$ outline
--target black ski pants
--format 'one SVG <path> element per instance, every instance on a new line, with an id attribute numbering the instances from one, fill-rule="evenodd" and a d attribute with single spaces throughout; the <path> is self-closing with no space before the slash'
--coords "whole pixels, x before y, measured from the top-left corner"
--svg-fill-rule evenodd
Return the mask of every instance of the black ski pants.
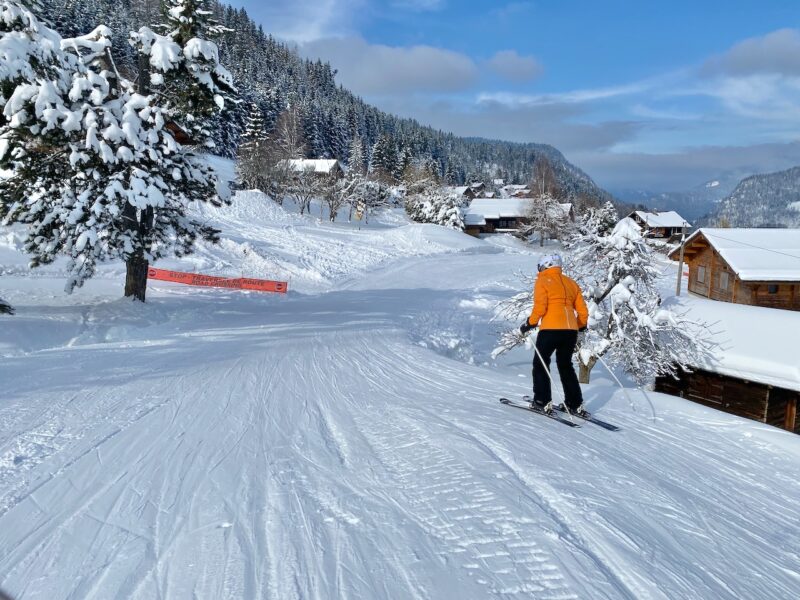
<path id="1" fill-rule="evenodd" d="M 572 356 L 576 348 L 578 332 L 574 330 L 555 330 L 545 329 L 538 332 L 536 343 L 538 353 L 534 354 L 533 363 L 534 401 L 543 407 L 552 400 L 551 382 L 548 375 L 552 353 L 556 353 L 556 364 L 565 394 L 565 400 L 567 407 L 571 410 L 577 409 L 583 402 L 581 389 L 572 362 Z"/>

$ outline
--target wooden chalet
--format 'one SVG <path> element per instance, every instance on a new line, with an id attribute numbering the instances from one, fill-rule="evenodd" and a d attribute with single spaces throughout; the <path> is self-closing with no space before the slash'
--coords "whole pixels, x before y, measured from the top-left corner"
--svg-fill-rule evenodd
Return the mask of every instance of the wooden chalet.
<path id="1" fill-rule="evenodd" d="M 514 231 L 526 222 L 527 202 L 519 199 L 511 198 L 475 198 L 465 213 L 465 232 L 476 237 L 481 234 L 508 232 Z"/>
<path id="2" fill-rule="evenodd" d="M 465 213 L 465 232 L 476 237 L 481 234 L 504 233 L 513 232 L 528 223 L 527 215 L 530 205 L 534 200 L 530 198 L 475 198 Z M 575 217 L 574 208 L 571 203 L 560 203 L 553 205 L 554 217 L 566 221 L 574 221 Z"/>
<path id="3" fill-rule="evenodd" d="M 647 238 L 666 239 L 682 235 L 688 232 L 691 224 L 675 211 L 659 212 L 633 211 L 628 217 L 634 221 L 642 230 L 642 235 Z"/>
<path id="4" fill-rule="evenodd" d="M 481 182 L 472 182 L 469 187 L 475 194 L 475 197 L 479 197 L 485 192 L 486 188 L 485 183 Z"/>
<path id="5" fill-rule="evenodd" d="M 688 296 L 680 298 L 678 309 L 690 319 L 708 325 L 712 342 L 717 343 L 690 371 L 680 370 L 676 378 L 669 376 L 657 377 L 655 384 L 656 391 L 682 397 L 697 403 L 800 434 L 800 420 L 796 414 L 800 400 L 800 360 L 794 347 L 795 338 L 787 332 L 800 332 L 800 314 L 758 307 L 729 304 Z"/>
<path id="6" fill-rule="evenodd" d="M 800 311 L 800 229 L 717 229 L 703 228 L 691 235 L 684 244 L 684 258 L 689 270 L 688 292 L 711 299 L 725 302 Z M 674 260 L 680 260 L 680 248 L 672 251 L 668 256 Z"/>

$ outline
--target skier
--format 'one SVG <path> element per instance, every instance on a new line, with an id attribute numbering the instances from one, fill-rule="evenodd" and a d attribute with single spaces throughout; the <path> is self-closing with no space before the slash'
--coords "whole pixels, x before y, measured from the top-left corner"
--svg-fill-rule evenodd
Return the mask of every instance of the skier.
<path id="1" fill-rule="evenodd" d="M 565 395 L 565 403 L 570 412 L 579 416 L 589 415 L 584 409 L 581 389 L 572 362 L 572 356 L 576 348 L 578 331 L 585 331 L 588 321 L 588 310 L 577 282 L 562 274 L 562 258 L 557 254 L 543 256 L 538 263 L 538 275 L 534 289 L 534 304 L 530 317 L 519 327 L 522 334 L 539 327 L 533 363 L 534 396 L 532 407 L 548 414 L 553 410 L 549 372 L 551 356 L 556 352 L 556 362 Z"/>

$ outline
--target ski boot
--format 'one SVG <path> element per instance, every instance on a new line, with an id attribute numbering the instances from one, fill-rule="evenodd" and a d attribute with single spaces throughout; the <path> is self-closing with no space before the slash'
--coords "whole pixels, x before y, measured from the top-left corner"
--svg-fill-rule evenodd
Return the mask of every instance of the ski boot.
<path id="1" fill-rule="evenodd" d="M 567 412 L 571 414 L 580 418 L 587 419 L 591 417 L 591 414 L 585 410 L 583 403 L 577 408 L 572 410 L 568 410 L 564 403 L 559 405 L 558 410 L 562 412 Z"/>
<path id="2" fill-rule="evenodd" d="M 530 404 L 530 408 L 535 411 L 540 412 L 544 414 L 549 416 L 553 414 L 554 408 L 552 402 L 549 402 L 543 405 L 539 404 L 532 400 L 531 400 Z"/>

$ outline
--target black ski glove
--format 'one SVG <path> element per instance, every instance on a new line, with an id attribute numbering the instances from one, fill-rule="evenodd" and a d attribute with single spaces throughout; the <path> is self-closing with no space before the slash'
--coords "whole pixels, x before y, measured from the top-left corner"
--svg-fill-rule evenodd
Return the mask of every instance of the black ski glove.
<path id="1" fill-rule="evenodd" d="M 588 326 L 584 326 L 580 328 L 579 327 L 578 332 L 586 332 L 588 330 Z"/>
<path id="2" fill-rule="evenodd" d="M 530 325 L 527 319 L 520 327 L 519 329 L 521 334 L 524 335 L 528 333 L 530 331 L 536 328 L 536 326 Z"/>

